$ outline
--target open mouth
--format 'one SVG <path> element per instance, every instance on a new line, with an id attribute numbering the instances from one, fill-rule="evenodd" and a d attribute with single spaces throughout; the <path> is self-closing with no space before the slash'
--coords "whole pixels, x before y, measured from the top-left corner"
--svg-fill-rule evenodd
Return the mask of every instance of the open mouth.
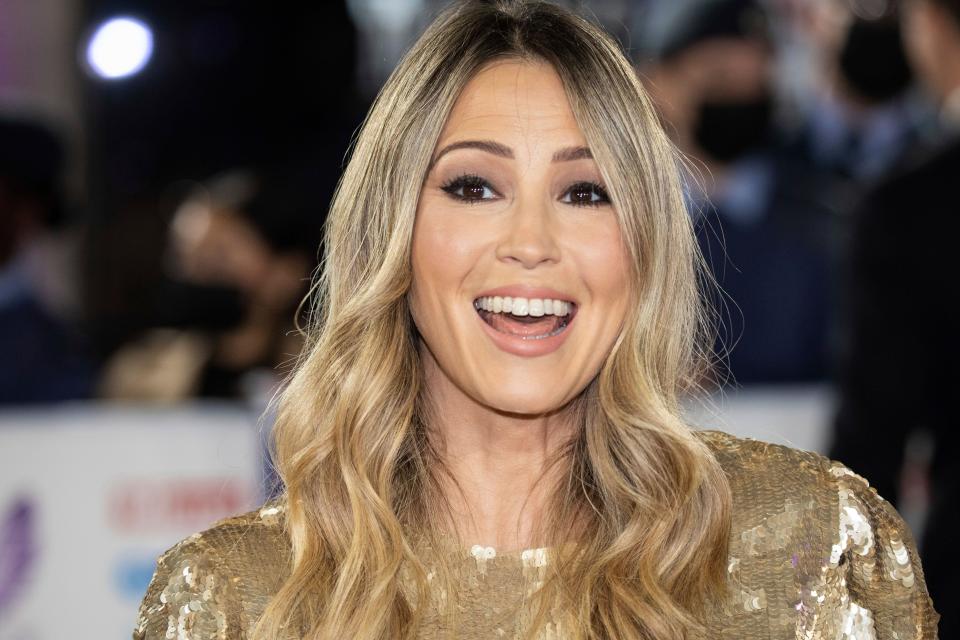
<path id="1" fill-rule="evenodd" d="M 576 313 L 577 307 L 573 302 L 557 300 L 538 300 L 519 298 L 484 297 L 474 301 L 474 307 L 482 319 L 496 331 L 526 340 L 539 340 L 558 335 L 564 331 Z"/>

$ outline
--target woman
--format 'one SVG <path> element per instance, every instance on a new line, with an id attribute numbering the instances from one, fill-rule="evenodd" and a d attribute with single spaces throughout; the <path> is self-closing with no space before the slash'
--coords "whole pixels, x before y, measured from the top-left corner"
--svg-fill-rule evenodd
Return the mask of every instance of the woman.
<path id="1" fill-rule="evenodd" d="M 462 2 L 440 15 L 401 61 L 368 114 L 330 209 L 308 341 L 279 403 L 273 454 L 285 487 L 281 499 L 186 539 L 161 556 L 133 638 L 633 638 L 934 637 L 936 619 L 910 532 L 896 512 L 849 469 L 815 454 L 685 426 L 677 399 L 703 379 L 711 337 L 698 286 L 701 263 L 679 185 L 677 156 L 661 130 L 642 86 L 616 43 L 592 24 L 548 3 Z"/>

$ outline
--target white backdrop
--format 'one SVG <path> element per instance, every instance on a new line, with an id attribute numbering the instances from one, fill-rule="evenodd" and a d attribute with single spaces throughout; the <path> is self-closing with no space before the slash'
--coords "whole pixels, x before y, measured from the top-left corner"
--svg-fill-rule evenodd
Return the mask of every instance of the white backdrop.
<path id="1" fill-rule="evenodd" d="M 195 406 L 172 409 L 69 404 L 41 411 L 0 413 L 0 640 L 129 639 L 134 625 L 137 606 L 152 573 L 157 555 L 178 540 L 209 525 L 221 517 L 253 508 L 260 500 L 260 443 L 253 415 L 232 405 Z"/>
<path id="2" fill-rule="evenodd" d="M 834 390 L 826 385 L 778 385 L 764 386 L 756 385 L 714 395 L 705 403 L 686 403 L 686 416 L 690 424 L 699 428 L 725 431 L 736 435 L 821 453 L 825 453 L 830 444 L 831 426 L 836 400 Z"/>

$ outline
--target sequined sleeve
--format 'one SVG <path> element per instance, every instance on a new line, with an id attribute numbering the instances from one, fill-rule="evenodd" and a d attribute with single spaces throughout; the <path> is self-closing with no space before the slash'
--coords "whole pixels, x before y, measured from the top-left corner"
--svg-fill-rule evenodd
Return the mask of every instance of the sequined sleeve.
<path id="1" fill-rule="evenodd" d="M 832 550 L 830 561 L 833 565 L 846 564 L 845 577 L 850 598 L 844 625 L 852 633 L 851 637 L 875 638 L 879 640 L 936 640 L 939 615 L 935 610 L 924 581 L 923 570 L 912 533 L 897 511 L 870 486 L 868 481 L 839 462 L 830 461 L 829 472 L 835 479 L 837 487 L 840 537 Z"/>
<path id="2" fill-rule="evenodd" d="M 215 550 L 206 544 L 201 534 L 195 534 L 175 545 L 158 559 L 156 569 L 140 607 L 137 624 L 132 636 L 134 640 L 236 640 L 243 637 L 240 632 L 240 612 L 229 581 L 221 570 Z"/>

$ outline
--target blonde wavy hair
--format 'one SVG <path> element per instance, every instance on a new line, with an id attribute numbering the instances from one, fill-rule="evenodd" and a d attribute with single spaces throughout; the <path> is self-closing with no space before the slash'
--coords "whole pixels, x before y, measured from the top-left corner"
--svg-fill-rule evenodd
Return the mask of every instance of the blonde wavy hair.
<path id="1" fill-rule="evenodd" d="M 707 604 L 723 598 L 731 511 L 730 486 L 708 446 L 682 421 L 680 401 L 710 371 L 714 331 L 702 287 L 709 279 L 681 193 L 681 157 L 665 135 L 641 81 L 616 41 L 589 20 L 547 2 L 499 0 L 459 2 L 442 11 L 405 55 L 379 93 L 355 139 L 327 217 L 322 259 L 314 281 L 304 347 L 277 401 L 272 450 L 286 505 L 285 529 L 292 546 L 290 573 L 258 622 L 254 638 L 387 639 L 416 637 L 433 589 L 447 588 L 446 615 L 455 618 L 456 587 L 451 568 L 442 566 L 429 583 L 417 541 L 441 547 L 452 525 L 438 478 L 445 466 L 430 438 L 416 331 L 406 298 L 411 282 L 411 239 L 418 199 L 438 137 L 461 88 L 486 64 L 506 59 L 548 62 L 560 76 L 573 111 L 601 171 L 630 253 L 635 304 L 600 371 L 574 402 L 578 433 L 556 459 L 564 466 L 541 527 L 542 543 L 558 547 L 570 541 L 551 536 L 578 523 L 574 550 L 551 563 L 527 631 L 532 639 L 546 626 L 558 602 L 568 617 L 564 630 L 573 638 L 681 638 L 700 627 Z"/>

